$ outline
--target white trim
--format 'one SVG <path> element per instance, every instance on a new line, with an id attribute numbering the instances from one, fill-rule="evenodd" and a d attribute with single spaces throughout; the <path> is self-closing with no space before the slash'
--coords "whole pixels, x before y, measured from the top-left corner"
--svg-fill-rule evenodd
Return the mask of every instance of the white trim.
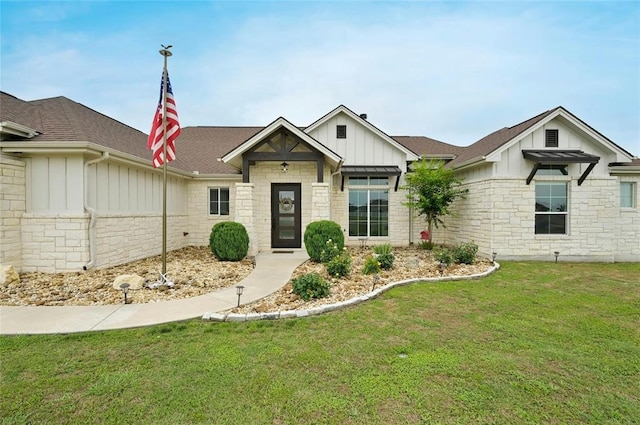
<path id="1" fill-rule="evenodd" d="M 281 127 L 286 129 L 320 152 L 337 166 L 344 160 L 336 153 L 306 133 L 302 131 L 284 118 L 280 117 L 243 143 L 225 155 L 220 159 L 222 162 L 227 163 L 239 169 L 242 169 L 242 154 L 263 140 L 267 136 Z"/>

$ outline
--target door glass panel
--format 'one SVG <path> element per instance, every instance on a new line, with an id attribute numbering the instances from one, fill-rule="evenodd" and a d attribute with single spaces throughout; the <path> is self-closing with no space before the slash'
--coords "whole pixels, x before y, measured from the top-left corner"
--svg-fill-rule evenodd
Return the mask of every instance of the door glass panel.
<path id="1" fill-rule="evenodd" d="M 282 227 L 294 227 L 295 225 L 295 218 L 292 216 L 280 216 L 279 219 L 279 226 Z"/>
<path id="2" fill-rule="evenodd" d="M 280 228 L 279 231 L 279 239 L 294 239 L 295 235 L 295 232 L 293 228 Z"/>
<path id="3" fill-rule="evenodd" d="M 279 192 L 279 214 L 291 214 L 295 213 L 295 202 L 294 191 L 283 190 Z"/>

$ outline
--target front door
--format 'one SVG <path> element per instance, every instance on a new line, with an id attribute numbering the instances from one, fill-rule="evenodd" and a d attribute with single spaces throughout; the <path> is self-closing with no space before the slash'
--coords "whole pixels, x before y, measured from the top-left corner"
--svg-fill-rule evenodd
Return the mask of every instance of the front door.
<path id="1" fill-rule="evenodd" d="M 301 248 L 301 201 L 300 197 L 301 189 L 301 185 L 293 183 L 273 183 L 271 200 L 272 210 L 272 248 Z"/>

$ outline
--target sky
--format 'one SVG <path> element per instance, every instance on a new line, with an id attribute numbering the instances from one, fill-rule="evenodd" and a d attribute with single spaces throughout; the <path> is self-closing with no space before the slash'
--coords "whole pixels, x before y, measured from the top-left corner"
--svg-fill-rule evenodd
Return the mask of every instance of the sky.
<path id="1" fill-rule="evenodd" d="M 369 121 L 390 136 L 425 136 L 464 147 L 501 128 L 511 126 L 557 106 L 564 107 L 633 155 L 640 155 L 640 1 L 522 1 L 500 2 L 472 1 L 14 1 L 0 0 L 0 90 L 25 100 L 64 96 L 148 134 L 159 96 L 163 58 L 158 52 L 162 44 L 173 46 L 168 68 L 182 126 L 264 126 L 281 116 L 299 126 L 307 126 L 342 103 L 358 114 L 367 113 Z"/>

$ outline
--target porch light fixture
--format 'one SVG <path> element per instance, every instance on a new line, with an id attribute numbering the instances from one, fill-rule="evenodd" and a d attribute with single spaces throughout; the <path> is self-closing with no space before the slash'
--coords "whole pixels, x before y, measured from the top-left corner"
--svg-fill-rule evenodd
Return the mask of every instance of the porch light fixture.
<path id="1" fill-rule="evenodd" d="M 237 307 L 241 306 L 240 305 L 240 300 L 242 293 L 243 295 L 244 286 L 240 285 L 237 285 L 236 288 L 236 293 L 238 297 Z"/>
<path id="2" fill-rule="evenodd" d="M 560 252 L 559 251 L 555 251 L 554 253 L 555 257 L 555 261 L 556 263 L 558 262 L 558 258 L 560 254 Z"/>
<path id="3" fill-rule="evenodd" d="M 286 162 L 282 162 L 280 165 L 282 172 L 284 173 L 288 172 L 289 164 Z"/>
<path id="4" fill-rule="evenodd" d="M 495 260 L 497 256 L 497 252 L 492 252 L 492 261 L 495 266 Z"/>
<path id="5" fill-rule="evenodd" d="M 127 296 L 130 285 L 129 283 L 124 283 L 120 285 L 120 287 L 123 293 L 124 297 L 124 304 L 128 304 Z"/>
<path id="6" fill-rule="evenodd" d="M 439 268 L 441 278 L 443 276 L 445 271 L 447 267 L 447 263 L 442 261 L 440 262 L 439 263 Z"/>

